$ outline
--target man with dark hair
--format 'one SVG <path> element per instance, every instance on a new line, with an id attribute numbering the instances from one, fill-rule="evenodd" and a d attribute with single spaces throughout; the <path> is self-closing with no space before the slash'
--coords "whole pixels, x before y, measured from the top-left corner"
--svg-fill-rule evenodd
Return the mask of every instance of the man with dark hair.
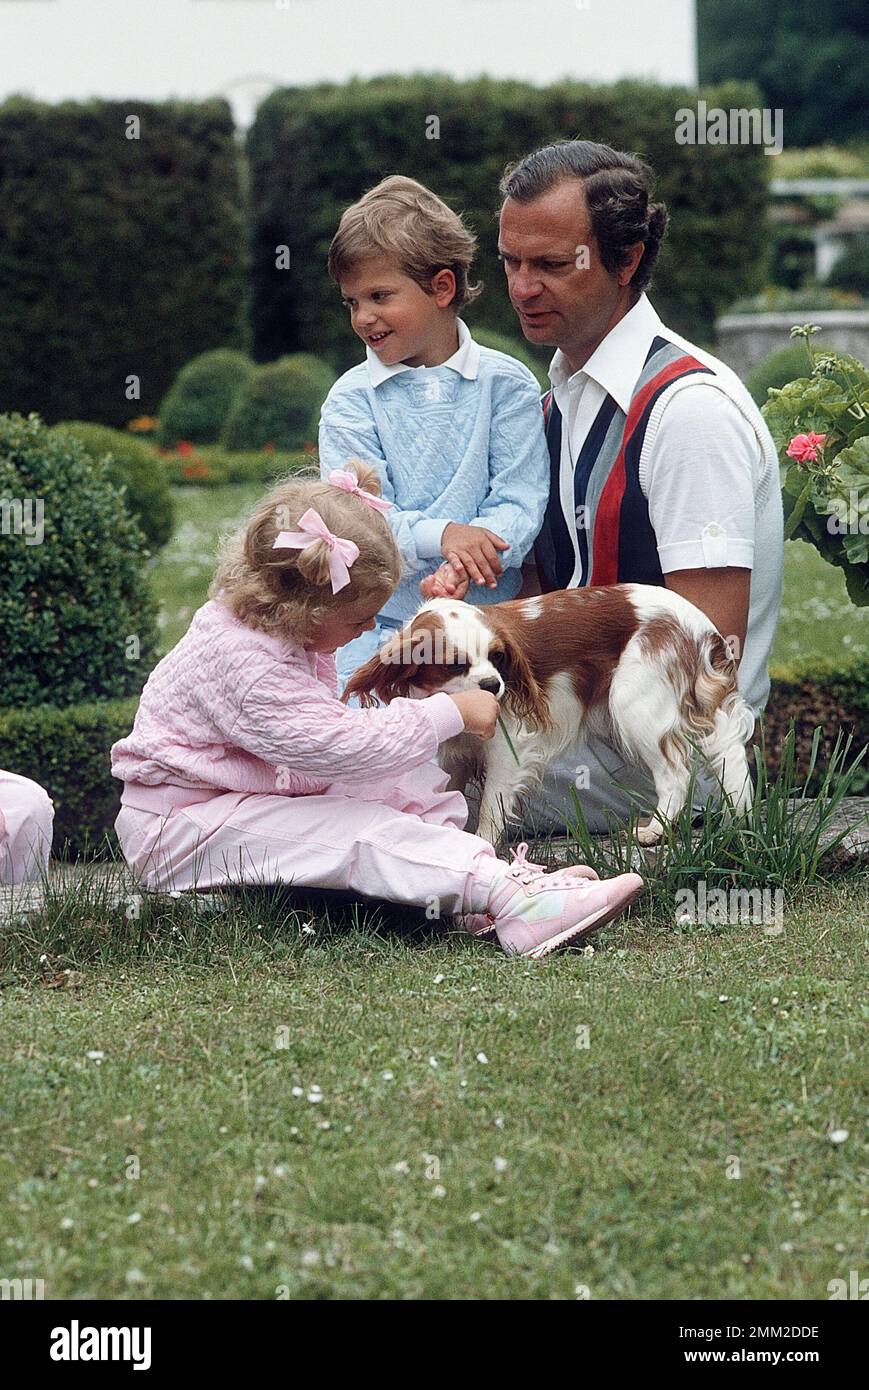
<path id="1" fill-rule="evenodd" d="M 550 494 L 544 523 L 535 546 L 536 577 L 523 592 L 622 582 L 662 585 L 683 595 L 709 616 L 739 659 L 740 689 L 755 711 L 761 710 L 769 691 L 767 664 L 779 613 L 783 555 L 782 512 L 775 447 L 756 405 L 732 369 L 664 326 L 645 294 L 668 222 L 665 207 L 651 201 L 653 173 L 641 159 L 592 142 L 575 140 L 540 148 L 507 170 L 502 181 L 499 248 L 511 301 L 528 341 L 557 348 L 548 371 L 552 385 L 543 402 L 550 457 Z M 577 795 L 591 830 L 605 829 L 609 811 L 624 817 L 632 801 L 654 802 L 652 784 L 640 770 L 625 767 L 617 750 L 599 738 L 572 749 L 549 770 L 542 792 L 529 807 L 530 828 L 556 827 L 574 815 Z M 717 794 L 715 786 L 698 777 L 697 804 Z M 456 596 L 467 591 L 463 575 Z"/>

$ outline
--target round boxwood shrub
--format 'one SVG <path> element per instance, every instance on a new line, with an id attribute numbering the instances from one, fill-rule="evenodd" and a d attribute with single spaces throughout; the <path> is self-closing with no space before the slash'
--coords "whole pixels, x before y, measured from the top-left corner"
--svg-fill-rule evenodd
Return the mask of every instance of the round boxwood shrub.
<path id="1" fill-rule="evenodd" d="M 95 461 L 105 460 L 108 475 L 114 486 L 124 490 L 125 504 L 138 522 L 152 551 L 160 549 L 171 538 L 174 521 L 174 506 L 168 479 L 159 457 L 146 445 L 122 432 L 100 424 L 73 421 L 56 424 L 54 430 L 73 434 L 83 445 L 88 456 Z"/>
<path id="2" fill-rule="evenodd" d="M 240 391 L 250 379 L 256 369 L 252 361 L 243 353 L 234 349 L 223 348 L 204 352 L 191 359 L 180 371 L 159 409 L 158 440 L 162 446 L 171 446 L 180 440 L 202 443 L 217 442 L 226 418 Z"/>
<path id="3" fill-rule="evenodd" d="M 91 698 L 116 698 L 138 693 L 156 658 L 156 607 L 141 574 L 146 539 L 110 481 L 105 463 L 93 463 L 76 437 L 49 429 L 35 413 L 26 418 L 16 413 L 0 417 L 0 707 L 45 704 L 67 706 Z"/>
<path id="4" fill-rule="evenodd" d="M 482 346 L 499 351 L 517 359 L 530 369 L 536 378 L 542 391 L 549 390 L 550 384 L 546 367 L 535 359 L 522 339 L 515 339 L 503 334 L 486 329 L 473 327 L 472 331 L 474 339 Z"/>
<path id="5" fill-rule="evenodd" d="M 241 390 L 223 428 L 220 441 L 223 448 L 232 451 L 257 449 L 272 443 L 276 450 L 296 450 L 317 437 L 319 410 L 334 380 L 334 375 L 329 365 L 311 354 L 292 354 L 259 367 Z"/>
<path id="6" fill-rule="evenodd" d="M 810 376 L 810 369 L 808 356 L 804 342 L 790 344 L 774 351 L 761 361 L 747 377 L 746 385 L 755 402 L 760 406 L 766 404 L 769 388 L 780 389 L 794 379 Z M 813 340 L 812 345 L 813 353 L 825 350 Z"/>

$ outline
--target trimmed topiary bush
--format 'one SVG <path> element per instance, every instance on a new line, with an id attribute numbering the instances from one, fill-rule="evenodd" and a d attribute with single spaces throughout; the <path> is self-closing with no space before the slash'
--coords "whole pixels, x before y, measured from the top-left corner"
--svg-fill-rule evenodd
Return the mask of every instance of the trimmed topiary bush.
<path id="1" fill-rule="evenodd" d="M 156 607 L 140 571 L 146 548 L 144 535 L 110 481 L 106 464 L 92 461 L 74 435 L 51 431 L 36 414 L 0 416 L 0 707 L 50 703 L 62 707 L 93 698 L 114 698 L 139 692 L 156 658 Z"/>
<path id="2" fill-rule="evenodd" d="M 223 427 L 220 443 L 225 450 L 253 450 L 272 443 L 277 450 L 299 450 L 306 442 L 316 440 L 320 407 L 335 378 L 328 365 L 311 354 L 292 354 L 259 367 L 241 391 Z"/>
<path id="3" fill-rule="evenodd" d="M 225 421 L 242 389 L 249 381 L 256 369 L 254 363 L 243 353 L 227 347 L 199 354 L 184 366 L 160 406 L 158 440 L 163 446 L 170 446 L 182 440 L 198 443 L 210 443 L 218 440 Z"/>
<path id="4" fill-rule="evenodd" d="M 160 549 L 171 538 L 174 521 L 174 507 L 167 477 L 153 449 L 127 434 L 99 424 L 69 420 L 53 427 L 55 431 L 74 435 L 83 445 L 88 456 L 95 461 L 105 460 L 108 477 L 116 488 L 123 489 L 126 505 L 139 524 L 152 551 Z"/>
<path id="5" fill-rule="evenodd" d="M 806 374 L 806 351 L 803 342 L 794 342 L 772 352 L 758 364 L 746 379 L 746 386 L 758 406 L 766 404 L 769 389 L 780 389 L 796 378 Z"/>
<path id="6" fill-rule="evenodd" d="M 546 367 L 534 357 L 528 347 L 521 338 L 514 338 L 488 329 L 474 327 L 472 331 L 474 339 L 482 346 L 504 353 L 518 360 L 530 369 L 535 376 L 542 392 L 547 391 L 550 385 Z M 550 357 L 553 350 L 548 349 Z"/>

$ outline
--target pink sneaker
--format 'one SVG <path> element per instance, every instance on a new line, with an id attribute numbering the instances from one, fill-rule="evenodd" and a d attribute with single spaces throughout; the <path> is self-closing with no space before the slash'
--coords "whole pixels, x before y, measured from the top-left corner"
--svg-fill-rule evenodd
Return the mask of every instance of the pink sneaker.
<path id="1" fill-rule="evenodd" d="M 644 886 L 642 878 L 634 873 L 623 874 L 609 880 L 582 879 L 571 883 L 552 883 L 553 875 L 543 874 L 516 881 L 515 864 L 493 887 L 490 908 L 494 917 L 494 927 L 500 944 L 507 953 L 541 959 L 559 947 L 581 939 L 609 923 L 638 897 Z"/>
<path id="2" fill-rule="evenodd" d="M 521 882 L 529 882 L 536 876 L 545 875 L 552 886 L 568 884 L 583 880 L 597 880 L 599 876 L 594 869 L 586 865 L 573 865 L 549 872 L 545 866 L 527 860 L 528 843 L 520 842 L 512 852 L 513 860 L 509 870 L 510 876 Z M 495 920 L 490 912 L 471 914 L 455 914 L 452 919 L 456 928 L 484 938 L 490 938 L 495 935 Z"/>

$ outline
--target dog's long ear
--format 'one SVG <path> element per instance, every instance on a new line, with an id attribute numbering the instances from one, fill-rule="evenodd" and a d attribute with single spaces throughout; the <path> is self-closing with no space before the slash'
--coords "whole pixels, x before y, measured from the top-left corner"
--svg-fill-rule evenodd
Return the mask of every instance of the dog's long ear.
<path id="1" fill-rule="evenodd" d="M 552 721 L 548 702 L 538 682 L 528 659 L 509 624 L 500 622 L 490 610 L 486 617 L 495 630 L 496 638 L 490 649 L 490 657 L 497 658 L 496 664 L 500 670 L 506 686 L 505 700 L 518 718 L 536 728 L 550 727 Z"/>
<path id="2" fill-rule="evenodd" d="M 386 704 L 396 697 L 405 695 L 419 669 L 419 662 L 413 660 L 412 624 L 409 624 L 386 642 L 376 654 L 354 672 L 341 695 L 341 700 L 346 703 L 350 696 L 357 695 L 362 707 L 374 707 L 378 702 Z"/>

